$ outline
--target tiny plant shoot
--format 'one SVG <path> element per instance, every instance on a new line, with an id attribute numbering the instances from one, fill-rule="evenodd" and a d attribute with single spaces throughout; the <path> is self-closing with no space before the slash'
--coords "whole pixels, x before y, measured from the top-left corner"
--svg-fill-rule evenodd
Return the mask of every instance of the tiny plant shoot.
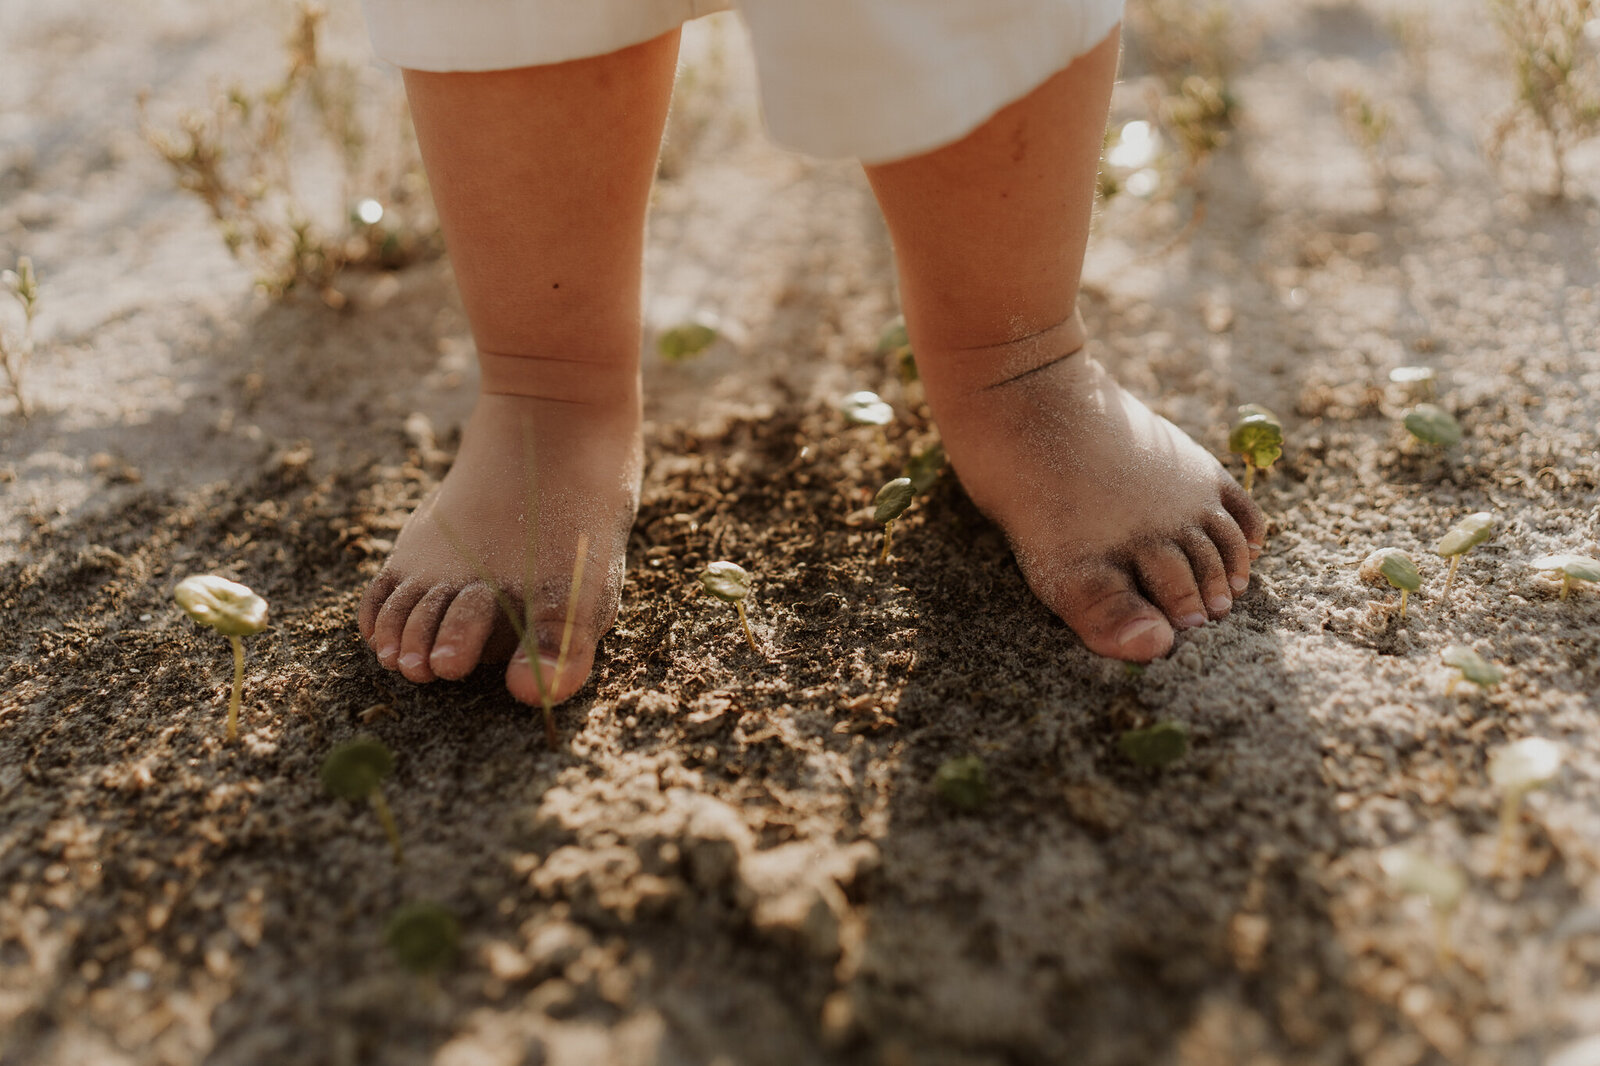
<path id="1" fill-rule="evenodd" d="M 897 315 L 883 326 L 880 332 L 877 350 L 878 354 L 892 356 L 895 360 L 897 372 L 902 384 L 909 385 L 917 381 L 919 376 L 903 315 Z"/>
<path id="2" fill-rule="evenodd" d="M 946 452 L 941 442 L 934 442 L 911 457 L 905 468 L 905 476 L 911 481 L 913 489 L 919 494 L 927 492 L 937 480 L 946 462 Z"/>
<path id="3" fill-rule="evenodd" d="M 982 810 L 989 802 L 990 790 L 986 769 L 980 757 L 976 755 L 953 757 L 941 764 L 936 770 L 933 781 L 935 793 L 944 804 L 958 811 L 972 813 Z"/>
<path id="4" fill-rule="evenodd" d="M 1393 847 L 1380 854 L 1379 864 L 1395 888 L 1404 894 L 1419 896 L 1427 900 L 1434 915 L 1436 950 L 1440 965 L 1447 964 L 1452 954 L 1449 933 L 1449 920 L 1465 892 L 1466 884 L 1464 876 L 1458 868 L 1436 862 L 1409 848 Z"/>
<path id="5" fill-rule="evenodd" d="M 1501 793 L 1500 832 L 1497 853 L 1497 866 L 1502 867 L 1516 833 L 1522 799 L 1528 792 L 1548 784 L 1557 774 L 1564 758 L 1561 746 L 1544 738 L 1528 737 L 1505 745 L 1491 754 L 1488 761 L 1487 772 L 1491 785 Z"/>
<path id="6" fill-rule="evenodd" d="M 889 424 L 893 419 L 893 409 L 875 393 L 870 391 L 859 391 L 847 395 L 839 402 L 838 409 L 850 425 L 866 425 L 880 428 Z"/>
<path id="7" fill-rule="evenodd" d="M 428 976 L 446 967 L 456 956 L 459 939 L 459 925 L 453 913 L 442 905 L 425 900 L 402 905 L 394 911 L 385 927 L 385 943 L 400 964 L 409 971 L 420 976 Z"/>
<path id="8" fill-rule="evenodd" d="M 1405 620 L 1408 593 L 1419 590 L 1421 583 L 1420 573 L 1414 561 L 1404 552 L 1395 548 L 1382 548 L 1372 553 L 1361 564 L 1359 575 L 1364 581 L 1373 584 L 1387 584 L 1401 591 L 1400 608 L 1400 619 Z"/>
<path id="9" fill-rule="evenodd" d="M 1435 395 L 1436 383 L 1436 373 L 1432 368 L 1421 366 L 1402 366 L 1391 370 L 1389 374 L 1390 381 L 1411 396 L 1424 399 L 1430 399 Z"/>
<path id="10" fill-rule="evenodd" d="M 1560 599 L 1564 600 L 1568 598 L 1573 582 L 1600 582 L 1600 562 L 1586 556 L 1568 553 L 1547 555 L 1537 558 L 1530 563 L 1531 568 L 1538 571 L 1560 573 L 1562 581 Z"/>
<path id="11" fill-rule="evenodd" d="M 1238 409 L 1239 418 L 1230 431 L 1229 442 L 1230 451 L 1243 457 L 1245 464 L 1244 488 L 1249 493 L 1252 489 L 1256 470 L 1267 468 L 1281 456 L 1284 439 L 1280 420 L 1269 410 L 1259 405 L 1247 404 Z"/>
<path id="12" fill-rule="evenodd" d="M 883 485 L 874 498 L 874 521 L 884 527 L 883 545 L 879 558 L 880 565 L 888 560 L 894 523 L 909 506 L 914 496 L 913 482 L 908 478 L 900 476 Z"/>
<path id="13" fill-rule="evenodd" d="M 668 362 L 681 362 L 700 354 L 712 345 L 720 337 L 717 323 L 708 316 L 697 316 L 690 321 L 663 331 L 657 336 L 657 351 Z"/>
<path id="14" fill-rule="evenodd" d="M 700 576 L 701 585 L 707 593 L 722 601 L 734 604 L 751 648 L 759 654 L 760 650 L 751 631 L 743 601 L 750 594 L 751 576 L 748 571 L 730 561 L 718 561 L 710 564 Z"/>
<path id="15" fill-rule="evenodd" d="M 1119 738 L 1118 748 L 1122 755 L 1136 765 L 1147 768 L 1160 769 L 1175 763 L 1187 753 L 1189 742 L 1189 732 L 1181 722 L 1165 720 L 1143 729 L 1125 731 Z"/>
<path id="16" fill-rule="evenodd" d="M 1435 552 L 1439 557 L 1449 559 L 1449 569 L 1445 586 L 1440 598 L 1442 603 L 1447 600 L 1461 559 L 1473 548 L 1489 539 L 1493 535 L 1495 521 L 1493 515 L 1487 512 L 1479 512 L 1468 516 L 1447 531 L 1437 544 Z"/>
<path id="17" fill-rule="evenodd" d="M 1441 651 L 1441 661 L 1459 671 L 1459 675 L 1451 680 L 1448 691 L 1453 692 L 1457 684 L 1463 680 L 1477 685 L 1482 689 L 1486 690 L 1503 680 L 1505 672 L 1466 645 L 1451 645 Z"/>
<path id="18" fill-rule="evenodd" d="M 180 582 L 173 593 L 179 606 L 192 620 L 230 638 L 235 666 L 226 726 L 226 742 L 237 740 L 244 669 L 243 638 L 258 633 L 267 626 L 268 606 L 265 600 L 246 586 L 215 575 L 193 575 Z"/>
<path id="19" fill-rule="evenodd" d="M 20 303 L 23 313 L 23 327 L 21 339 L 14 343 L 7 343 L 4 336 L 0 334 L 0 366 L 5 373 L 9 390 L 16 404 L 18 414 L 25 420 L 31 415 L 31 406 L 27 403 L 23 389 L 23 380 L 27 365 L 34 351 L 33 325 L 38 309 L 38 285 L 30 257 L 22 256 L 17 260 L 16 269 L 0 272 L 0 284 Z"/>
<path id="20" fill-rule="evenodd" d="M 404 854 L 396 823 L 382 791 L 381 784 L 392 773 L 394 762 L 393 755 L 387 746 L 375 738 L 359 737 L 335 747 L 326 757 L 321 767 L 321 779 L 327 791 L 338 798 L 354 802 L 365 800 L 370 803 L 391 844 L 394 860 L 397 865 L 403 862 Z"/>
<path id="21" fill-rule="evenodd" d="M 1458 443 L 1462 436 L 1462 429 L 1456 418 L 1443 408 L 1431 403 L 1421 403 L 1403 415 L 1403 423 L 1406 429 L 1414 438 L 1431 445 L 1446 447 Z"/>

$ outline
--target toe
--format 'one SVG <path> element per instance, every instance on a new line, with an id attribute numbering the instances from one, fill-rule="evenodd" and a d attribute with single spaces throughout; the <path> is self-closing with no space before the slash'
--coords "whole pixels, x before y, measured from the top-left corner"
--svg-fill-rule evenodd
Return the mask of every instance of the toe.
<path id="1" fill-rule="evenodd" d="M 1191 527 L 1184 531 L 1178 540 L 1187 558 L 1207 610 L 1212 618 L 1221 618 L 1232 608 L 1233 598 L 1228 572 L 1218 548 L 1206 531 L 1198 527 Z"/>
<path id="2" fill-rule="evenodd" d="M 587 626 L 574 626 L 565 660 L 560 659 L 562 622 L 537 625 L 539 674 L 536 678 L 523 649 L 519 648 L 508 665 L 506 675 L 507 688 L 516 699 L 531 705 L 539 705 L 543 698 L 541 691 L 547 694 L 551 704 L 558 704 L 569 698 L 583 686 L 593 666 L 597 637 Z"/>
<path id="3" fill-rule="evenodd" d="M 1230 513 L 1220 511 L 1205 520 L 1204 529 L 1222 560 L 1231 594 L 1238 597 L 1249 586 L 1250 564 L 1253 553 L 1243 532 Z"/>
<path id="4" fill-rule="evenodd" d="M 1190 628 L 1204 624 L 1208 617 L 1189 557 L 1172 541 L 1163 541 L 1139 550 L 1134 559 L 1134 566 L 1144 590 L 1177 628 Z"/>
<path id="5" fill-rule="evenodd" d="M 422 580 L 402 581 L 384 601 L 377 614 L 369 642 L 374 649 L 380 662 L 385 668 L 393 670 L 398 669 L 401 642 L 407 620 L 413 607 L 422 599 L 431 586 Z"/>
<path id="6" fill-rule="evenodd" d="M 440 621 L 457 595 L 457 589 L 449 585 L 437 585 L 427 591 L 415 604 L 407 617 L 402 633 L 397 666 L 402 675 L 413 682 L 422 683 L 434 680 L 436 676 L 429 663 Z"/>
<path id="7" fill-rule="evenodd" d="M 456 680 L 466 677 L 484 657 L 486 647 L 499 624 L 502 610 L 493 589 L 483 582 L 476 582 L 462 589 L 453 599 L 438 626 L 429 657 L 429 668 L 440 678 Z"/>
<path id="8" fill-rule="evenodd" d="M 1253 554 L 1258 554 L 1264 545 L 1267 532 L 1267 524 L 1264 514 L 1252 498 L 1230 476 L 1222 481 L 1220 491 L 1222 503 L 1242 532 Z"/>
<path id="9" fill-rule="evenodd" d="M 1090 649 L 1098 654 L 1118 659 L 1145 662 L 1166 654 L 1172 647 L 1173 631 L 1161 611 L 1140 594 L 1131 574 L 1121 567 L 1105 563 L 1085 567 L 1057 584 L 1043 598 L 1073 629 Z"/>
<path id="10" fill-rule="evenodd" d="M 363 639 L 371 642 L 375 631 L 376 621 L 382 606 L 400 582 L 398 577 L 386 569 L 377 576 L 367 588 L 361 600 L 358 615 L 358 626 Z"/>

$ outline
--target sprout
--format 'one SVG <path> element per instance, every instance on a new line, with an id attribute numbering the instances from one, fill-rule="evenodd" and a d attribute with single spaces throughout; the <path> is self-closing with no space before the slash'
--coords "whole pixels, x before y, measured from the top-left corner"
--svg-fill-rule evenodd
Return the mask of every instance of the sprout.
<path id="1" fill-rule="evenodd" d="M 1499 845 L 1497 851 L 1497 866 L 1502 864 L 1514 836 L 1523 797 L 1526 793 L 1549 783 L 1559 771 L 1563 758 L 1562 746 L 1543 738 L 1529 737 L 1508 744 L 1495 751 L 1489 758 L 1487 772 L 1490 784 L 1502 793 Z"/>
<path id="2" fill-rule="evenodd" d="M 875 393 L 870 391 L 857 391 L 846 396 L 838 403 L 838 409 L 850 424 L 883 427 L 893 420 L 893 409 Z"/>
<path id="3" fill-rule="evenodd" d="M 680 362 L 699 354 L 711 346 L 720 337 L 719 323 L 708 315 L 698 315 L 690 321 L 663 331 L 657 336 L 657 350 L 664 359 L 673 362 Z"/>
<path id="4" fill-rule="evenodd" d="M 442 969 L 455 958 L 459 939 L 459 925 L 452 912 L 440 904 L 424 901 L 402 905 L 392 914 L 385 928 L 385 942 L 402 966 L 415 974 L 426 975 Z"/>
<path id="5" fill-rule="evenodd" d="M 879 563 L 887 562 L 892 539 L 892 531 L 895 520 L 908 508 L 914 497 L 913 482 L 908 478 L 900 476 L 883 485 L 874 497 L 874 521 L 884 526 L 884 537 Z"/>
<path id="6" fill-rule="evenodd" d="M 1432 368 L 1421 366 L 1404 366 L 1393 369 L 1389 374 L 1390 381 L 1412 395 L 1431 398 L 1435 393 L 1436 374 Z"/>
<path id="7" fill-rule="evenodd" d="M 1187 753 L 1189 740 L 1188 730 L 1182 723 L 1165 719 L 1145 729 L 1125 731 L 1119 738 L 1118 747 L 1122 755 L 1138 766 L 1159 769 L 1175 763 Z"/>
<path id="8" fill-rule="evenodd" d="M 1281 456 L 1284 441 L 1281 423 L 1271 411 L 1259 405 L 1247 404 L 1238 408 L 1239 419 L 1230 431 L 1229 440 L 1230 451 L 1243 457 L 1246 466 L 1244 487 L 1247 492 L 1251 491 L 1256 470 L 1267 468 Z"/>
<path id="9" fill-rule="evenodd" d="M 961 812 L 971 813 L 979 811 L 989 803 L 990 790 L 985 767 L 980 757 L 975 754 L 951 758 L 940 765 L 936 771 L 933 780 L 934 789 L 939 799 L 947 805 Z"/>
<path id="10" fill-rule="evenodd" d="M 946 454 L 942 443 L 936 442 L 911 457 L 905 468 L 905 475 L 911 482 L 913 488 L 918 494 L 927 492 L 936 481 L 946 461 Z"/>
<path id="11" fill-rule="evenodd" d="M 243 637 L 254 635 L 266 627 L 268 619 L 267 602 L 246 586 L 215 575 L 195 575 L 184 579 L 174 590 L 174 598 L 182 610 L 195 622 L 213 629 L 230 639 L 234 661 L 234 679 L 230 697 L 226 729 L 226 742 L 237 740 L 244 667 Z"/>
<path id="12" fill-rule="evenodd" d="M 375 738 L 359 737 L 333 748 L 326 757 L 321 768 L 321 779 L 327 791 L 338 798 L 356 802 L 367 800 L 371 805 L 391 844 L 395 864 L 403 862 L 403 849 L 395 820 L 383 794 L 381 784 L 391 774 L 394 764 L 393 755 L 387 746 Z"/>
<path id="13" fill-rule="evenodd" d="M 1419 590 L 1421 583 L 1420 574 L 1414 561 L 1404 552 L 1395 548 L 1382 548 L 1369 555 L 1360 566 L 1359 575 L 1363 581 L 1374 584 L 1385 583 L 1401 591 L 1400 608 L 1400 619 L 1405 619 L 1408 592 Z"/>
<path id="14" fill-rule="evenodd" d="M 1594 582 L 1600 581 L 1600 562 L 1586 556 L 1567 553 L 1546 555 L 1532 561 L 1529 565 L 1534 570 L 1560 573 L 1562 578 L 1560 599 L 1567 600 L 1573 581 Z"/>
<path id="15" fill-rule="evenodd" d="M 1474 649 L 1464 645 L 1451 645 L 1441 651 L 1441 658 L 1444 663 L 1460 671 L 1460 675 L 1450 682 L 1449 690 L 1453 691 L 1458 681 L 1465 680 L 1486 689 L 1500 682 L 1504 677 L 1504 671 L 1478 654 Z"/>
<path id="16" fill-rule="evenodd" d="M 1396 889 L 1405 894 L 1420 896 L 1427 900 L 1434 914 L 1436 950 L 1441 965 L 1447 963 L 1451 954 L 1448 922 L 1465 892 L 1466 882 L 1460 870 L 1453 866 L 1441 864 L 1407 848 L 1395 847 L 1382 852 L 1378 859 L 1380 866 Z"/>
<path id="17" fill-rule="evenodd" d="M 729 561 L 718 561 L 710 564 L 700 576 L 701 583 L 706 592 L 720 600 L 734 604 L 751 648 L 759 654 L 760 650 L 756 643 L 749 625 L 743 601 L 749 594 L 752 576 L 741 567 Z"/>
<path id="18" fill-rule="evenodd" d="M 1422 403 L 1404 414 L 1403 422 L 1406 429 L 1413 437 L 1426 443 L 1444 447 L 1458 443 L 1462 436 L 1462 430 L 1458 421 L 1447 411 L 1433 403 Z"/>
<path id="19" fill-rule="evenodd" d="M 1487 540 L 1494 534 L 1494 516 L 1487 512 L 1478 512 L 1468 516 L 1449 529 L 1436 545 L 1435 554 L 1451 560 L 1446 582 L 1441 598 L 1441 602 L 1447 599 L 1458 567 L 1463 556 L 1473 548 Z"/>

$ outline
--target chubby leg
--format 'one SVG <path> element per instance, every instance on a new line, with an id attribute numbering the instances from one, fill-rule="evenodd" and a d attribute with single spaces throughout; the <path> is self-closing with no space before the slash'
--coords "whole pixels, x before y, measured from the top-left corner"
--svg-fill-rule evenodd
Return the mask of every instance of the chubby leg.
<path id="1" fill-rule="evenodd" d="M 1117 33 L 961 140 L 923 155 L 866 168 L 894 241 L 904 309 L 927 397 L 953 465 L 974 502 L 1005 530 L 1030 587 L 1099 654 L 1137 662 L 1168 653 L 1175 630 L 1223 616 L 1248 582 L 1250 558 L 1259 553 L 1266 527 L 1258 508 L 1208 452 L 1126 392 L 1082 350 L 1085 340 L 1076 302 L 1119 40 Z"/>
<path id="2" fill-rule="evenodd" d="M 540 67 L 480 73 L 405 73 L 417 135 L 478 354 L 482 384 L 455 463 L 439 488 L 406 523 L 391 556 L 362 599 L 359 626 L 383 665 L 416 682 L 465 677 L 481 660 L 505 657 L 514 639 L 483 571 L 517 603 L 531 602 L 544 680 L 558 701 L 579 689 L 590 670 L 596 643 L 615 617 L 641 469 L 639 365 L 641 338 L 640 292 L 645 214 L 675 71 L 678 34 L 674 32 L 605 56 Z M 580 536 L 586 539 L 588 554 L 568 664 L 557 678 L 554 668 Z M 507 669 L 507 686 L 520 700 L 535 702 L 539 691 L 529 665 L 519 652 Z M 533 587 L 524 587 L 531 541 Z"/>

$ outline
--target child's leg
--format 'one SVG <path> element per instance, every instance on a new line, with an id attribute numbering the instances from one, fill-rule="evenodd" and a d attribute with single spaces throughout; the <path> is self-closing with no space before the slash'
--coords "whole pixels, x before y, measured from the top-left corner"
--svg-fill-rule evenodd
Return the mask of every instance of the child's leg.
<path id="1" fill-rule="evenodd" d="M 414 681 L 463 677 L 483 659 L 510 650 L 510 628 L 468 555 L 480 561 L 515 601 L 533 600 L 539 646 L 554 664 L 580 535 L 588 535 L 588 557 L 569 664 L 558 679 L 544 670 L 558 701 L 579 688 L 591 668 L 595 644 L 614 619 L 641 469 L 638 361 L 641 342 L 640 291 L 645 214 L 675 69 L 678 32 L 593 59 L 507 71 L 441 74 L 406 71 L 406 84 L 418 137 L 466 312 L 478 347 L 483 385 L 455 462 L 438 491 L 408 520 L 387 563 L 362 600 L 359 625 L 382 663 Z M 528 664 L 516 656 L 506 674 L 512 694 L 530 703 L 539 697 Z M 524 589 L 525 548 L 531 535 L 537 542 L 533 590 Z M 532 455 L 537 492 L 530 516 L 525 456 Z"/>
<path id="2" fill-rule="evenodd" d="M 1118 47 L 1117 33 L 962 140 L 924 155 L 866 168 L 894 239 L 904 310 L 928 399 L 953 465 L 974 502 L 1005 529 L 1031 588 L 1098 653 L 1139 662 L 1167 653 L 1178 629 L 1224 615 L 1247 582 L 1250 560 L 1262 542 L 1266 526 L 1258 509 L 1208 452 L 1124 391 L 1085 353 L 1076 300 Z"/>

